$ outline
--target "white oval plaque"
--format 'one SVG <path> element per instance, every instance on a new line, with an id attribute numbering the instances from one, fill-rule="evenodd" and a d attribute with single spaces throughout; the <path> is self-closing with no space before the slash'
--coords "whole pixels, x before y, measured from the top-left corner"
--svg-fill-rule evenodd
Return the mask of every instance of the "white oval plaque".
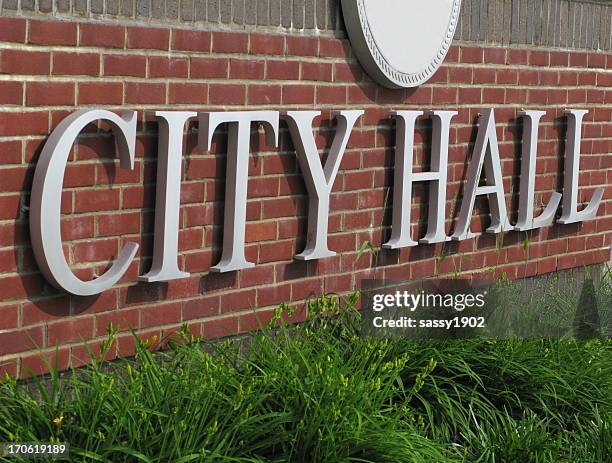
<path id="1" fill-rule="evenodd" d="M 343 15 L 351 44 L 358 59 L 370 76 L 382 85 L 392 88 L 405 88 L 418 86 L 427 81 L 435 72 L 443 61 L 451 45 L 459 17 L 461 6 L 461 0 L 423 0 L 419 1 L 401 0 L 342 0 Z"/>

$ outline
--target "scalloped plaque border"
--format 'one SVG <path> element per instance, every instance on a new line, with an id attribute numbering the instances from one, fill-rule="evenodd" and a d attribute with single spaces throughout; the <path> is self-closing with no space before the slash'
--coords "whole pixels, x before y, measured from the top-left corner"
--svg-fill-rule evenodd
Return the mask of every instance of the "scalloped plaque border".
<path id="1" fill-rule="evenodd" d="M 458 22 L 461 9 L 461 0 L 454 0 L 447 31 L 437 52 L 425 69 L 416 73 L 406 73 L 397 69 L 387 60 L 374 39 L 365 10 L 364 0 L 342 0 L 343 12 L 349 36 L 357 56 L 364 67 L 373 78 L 382 85 L 393 88 L 409 88 L 418 86 L 430 79 L 442 63 L 452 43 Z M 354 25 L 356 19 L 359 23 L 362 36 L 357 37 Z M 380 72 L 371 72 L 371 65 L 367 62 L 372 60 Z M 363 53 L 369 53 L 369 57 L 362 56 Z M 355 18 L 355 5 L 358 16 Z M 362 45 L 357 47 L 358 41 Z"/>

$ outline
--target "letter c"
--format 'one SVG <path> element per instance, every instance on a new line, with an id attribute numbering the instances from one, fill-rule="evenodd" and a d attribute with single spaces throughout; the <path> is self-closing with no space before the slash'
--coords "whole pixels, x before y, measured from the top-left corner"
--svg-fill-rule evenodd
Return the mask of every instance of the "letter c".
<path id="1" fill-rule="evenodd" d="M 90 281 L 82 281 L 73 274 L 63 253 L 60 227 L 62 186 L 66 166 L 72 146 L 82 129 L 90 123 L 99 120 L 104 120 L 109 123 L 116 138 L 118 147 L 121 167 L 133 169 L 135 157 L 136 125 L 136 112 L 132 111 L 125 112 L 121 117 L 114 113 L 104 110 L 81 110 L 70 115 L 60 123 L 50 136 L 43 149 L 35 171 L 30 204 L 30 232 L 35 258 L 45 278 L 56 287 L 78 296 L 89 296 L 101 293 L 112 287 L 124 274 L 133 260 L 139 245 L 131 242 L 126 243 L 112 267 L 100 277 Z"/>

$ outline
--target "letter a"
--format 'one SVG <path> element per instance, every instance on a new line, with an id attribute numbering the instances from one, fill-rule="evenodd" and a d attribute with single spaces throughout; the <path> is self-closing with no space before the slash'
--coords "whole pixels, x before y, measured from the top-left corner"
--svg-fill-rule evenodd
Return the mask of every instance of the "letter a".
<path id="1" fill-rule="evenodd" d="M 469 168 L 463 198 L 457 224 L 452 239 L 458 241 L 467 239 L 477 236 L 469 230 L 476 197 L 480 195 L 487 195 L 489 199 L 489 204 L 491 216 L 491 224 L 485 231 L 489 233 L 496 233 L 511 230 L 507 214 L 496 130 L 494 113 L 493 109 L 488 109 L 480 116 L 478 133 L 473 155 Z M 486 186 L 479 186 L 483 166 L 485 170 Z"/>

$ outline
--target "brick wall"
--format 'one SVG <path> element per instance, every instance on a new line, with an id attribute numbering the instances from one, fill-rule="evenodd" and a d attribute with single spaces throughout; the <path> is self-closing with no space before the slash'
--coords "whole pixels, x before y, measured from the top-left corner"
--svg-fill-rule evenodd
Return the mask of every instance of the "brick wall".
<path id="1" fill-rule="evenodd" d="M 348 42 L 338 38 L 131 26 L 99 23 L 1 17 L 0 32 L 0 371 L 23 376 L 29 367 L 38 373 L 46 370 L 39 354 L 52 358 L 57 350 L 59 367 L 85 362 L 84 339 L 96 350 L 110 322 L 124 330 L 109 355 L 130 354 L 134 342 L 127 328 L 136 328 L 143 337 L 163 337 L 187 322 L 193 333 L 213 337 L 252 330 L 281 302 L 292 302 L 299 310 L 307 297 L 325 292 L 350 293 L 363 277 L 411 278 L 467 272 L 502 274 L 517 278 L 609 261 L 612 226 L 612 54 L 561 49 L 487 47 L 456 41 L 445 63 L 432 80 L 416 90 L 390 91 L 372 83 L 352 56 Z M 527 234 L 529 245 L 524 246 L 525 234 L 512 232 L 502 238 L 484 234 L 474 240 L 358 255 L 359 247 L 368 240 L 378 247 L 389 235 L 394 133 L 389 111 L 404 108 L 459 110 L 451 131 L 447 230 L 451 232 L 479 112 L 485 107 L 495 107 L 508 206 L 516 216 L 521 131 L 516 112 L 522 108 L 548 109 L 540 133 L 536 200 L 545 204 L 553 191 L 561 191 L 565 132 L 563 108 L 589 108 L 583 131 L 580 201 L 588 200 L 596 186 L 607 187 L 597 219 L 575 226 L 557 225 Z M 196 148 L 196 124 L 188 129 L 183 168 L 179 267 L 192 274 L 190 278 L 161 284 L 137 283 L 137 277 L 149 269 L 152 244 L 157 124 L 144 111 L 164 108 L 176 110 L 322 109 L 316 136 L 320 149 L 328 148 L 333 134 L 330 110 L 346 108 L 366 109 L 352 136 L 334 188 L 331 209 L 329 247 L 339 255 L 316 262 L 295 262 L 293 257 L 304 245 L 307 198 L 287 129 L 282 124 L 280 148 L 267 147 L 262 133 L 254 132 L 250 168 L 246 258 L 257 263 L 256 268 L 221 275 L 208 272 L 219 260 L 222 227 L 225 163 L 223 133 L 216 134 L 211 153 Z M 30 247 L 27 217 L 30 187 L 36 160 L 48 134 L 67 115 L 78 108 L 136 109 L 140 119 L 135 170 L 120 170 L 105 126 L 90 128 L 75 145 L 64 183 L 62 227 L 65 249 L 74 270 L 82 279 L 101 274 L 126 240 L 141 243 L 139 256 L 116 288 L 94 298 L 70 297 L 51 288 L 38 273 Z M 425 121 L 418 126 L 416 158 L 421 165 L 429 156 L 430 128 Z M 426 191 L 416 186 L 414 205 L 415 233 L 423 233 Z M 479 202 L 474 217 L 472 230 L 483 231 L 488 221 L 486 204 Z"/>

